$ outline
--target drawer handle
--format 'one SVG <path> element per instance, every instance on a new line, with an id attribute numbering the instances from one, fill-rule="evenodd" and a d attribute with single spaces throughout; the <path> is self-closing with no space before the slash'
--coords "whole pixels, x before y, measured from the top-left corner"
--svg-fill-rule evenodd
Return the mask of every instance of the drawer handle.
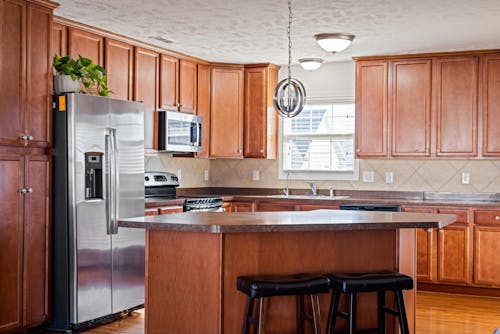
<path id="1" fill-rule="evenodd" d="M 439 228 L 439 233 L 444 233 L 444 230 L 440 229 Z"/>
<path id="2" fill-rule="evenodd" d="M 500 215 L 499 217 L 498 215 L 493 218 L 496 220 L 500 220 Z"/>
<path id="3" fill-rule="evenodd" d="M 428 228 L 427 231 L 429 233 L 433 232 L 432 231 L 432 228 Z"/>

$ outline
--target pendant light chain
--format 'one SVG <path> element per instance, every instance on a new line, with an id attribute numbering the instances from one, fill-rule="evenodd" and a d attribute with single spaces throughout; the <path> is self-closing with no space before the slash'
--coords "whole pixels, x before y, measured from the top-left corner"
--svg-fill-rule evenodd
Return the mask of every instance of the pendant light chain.
<path id="1" fill-rule="evenodd" d="M 289 45 L 288 43 L 288 57 L 289 55 L 288 62 L 288 82 L 290 85 L 291 77 L 291 69 L 292 49 L 292 42 L 291 35 L 292 15 L 292 4 L 291 0 L 288 0 L 289 17 L 287 33 Z"/>

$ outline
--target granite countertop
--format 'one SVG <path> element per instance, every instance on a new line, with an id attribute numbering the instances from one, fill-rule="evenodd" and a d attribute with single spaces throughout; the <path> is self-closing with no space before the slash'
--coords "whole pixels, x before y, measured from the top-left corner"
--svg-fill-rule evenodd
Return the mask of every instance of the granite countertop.
<path id="1" fill-rule="evenodd" d="M 139 217 L 120 220 L 117 224 L 121 227 L 140 228 L 162 230 L 199 232 L 220 233 L 249 232 L 275 232 L 298 231 L 330 231 L 391 229 L 408 228 L 440 228 L 453 223 L 456 219 L 455 215 L 438 214 L 387 212 L 350 211 L 332 210 L 316 210 L 312 211 L 260 212 L 225 213 L 213 212 L 192 212 L 164 215 Z"/>

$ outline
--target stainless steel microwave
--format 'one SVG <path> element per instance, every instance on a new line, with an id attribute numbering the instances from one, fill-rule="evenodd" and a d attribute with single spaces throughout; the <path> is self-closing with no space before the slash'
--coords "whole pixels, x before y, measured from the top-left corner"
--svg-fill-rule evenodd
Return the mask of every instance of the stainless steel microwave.
<path id="1" fill-rule="evenodd" d="M 200 116 L 173 111 L 165 111 L 159 110 L 159 117 L 158 150 L 166 152 L 200 152 L 202 148 L 202 119 Z"/>

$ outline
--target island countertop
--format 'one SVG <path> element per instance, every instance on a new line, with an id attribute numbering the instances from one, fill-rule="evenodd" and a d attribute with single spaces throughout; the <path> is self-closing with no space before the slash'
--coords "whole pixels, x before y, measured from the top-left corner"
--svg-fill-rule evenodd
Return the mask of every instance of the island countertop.
<path id="1" fill-rule="evenodd" d="M 334 231 L 357 230 L 381 230 L 407 228 L 441 228 L 453 223 L 457 216 L 446 214 L 410 213 L 406 212 L 382 212 L 339 210 L 316 210 L 310 211 L 260 212 L 236 212 L 232 213 L 216 212 L 190 212 L 164 215 L 139 217 L 119 220 L 118 225 L 122 227 L 161 230 L 219 233 L 252 232 L 279 232 L 302 231 Z"/>

